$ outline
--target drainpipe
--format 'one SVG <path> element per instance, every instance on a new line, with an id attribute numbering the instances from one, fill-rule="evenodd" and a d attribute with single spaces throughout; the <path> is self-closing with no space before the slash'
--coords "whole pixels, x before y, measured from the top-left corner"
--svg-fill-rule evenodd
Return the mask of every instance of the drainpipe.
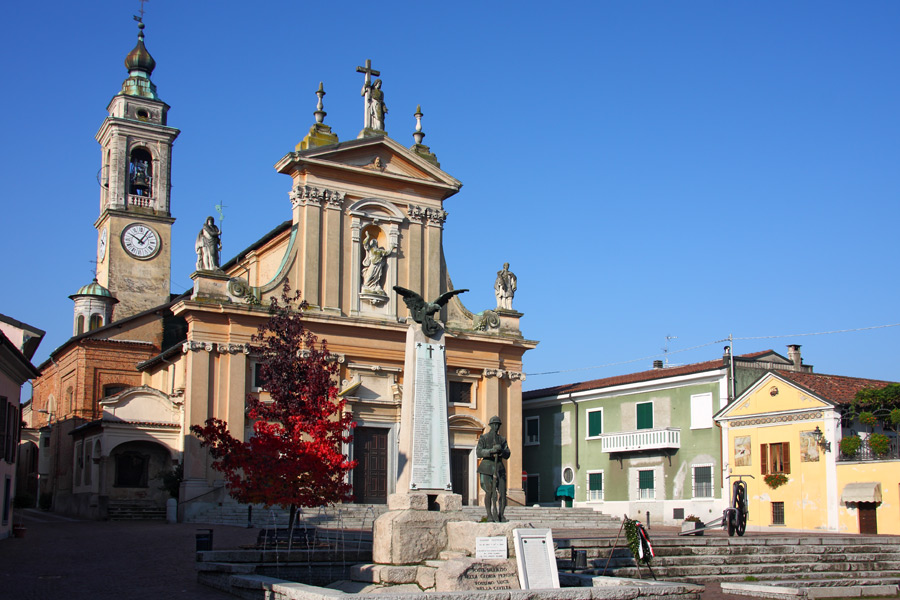
<path id="1" fill-rule="evenodd" d="M 579 448 L 578 411 L 577 404 L 570 393 L 567 398 L 573 405 L 574 433 L 574 460 L 576 473 L 580 469 L 579 454 Z"/>

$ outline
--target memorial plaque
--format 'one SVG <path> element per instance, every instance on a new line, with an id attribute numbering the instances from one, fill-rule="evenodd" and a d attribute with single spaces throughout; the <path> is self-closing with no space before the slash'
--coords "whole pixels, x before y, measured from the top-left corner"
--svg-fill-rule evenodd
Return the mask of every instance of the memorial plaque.
<path id="1" fill-rule="evenodd" d="M 412 466 L 410 480 L 410 490 L 452 490 L 449 460 L 449 452 L 445 350 L 443 343 L 417 342 L 415 350 L 415 373 L 414 384 L 415 390 L 412 435 Z"/>
<path id="2" fill-rule="evenodd" d="M 513 533 L 516 550 L 516 557 L 519 581 L 522 589 L 537 589 L 560 588 L 551 529 L 515 529 Z"/>
<path id="3" fill-rule="evenodd" d="M 476 537 L 476 559 L 508 559 L 507 537 L 503 537 Z"/>
<path id="4" fill-rule="evenodd" d="M 445 562 L 435 573 L 435 590 L 440 592 L 447 591 L 473 591 L 510 590 L 519 589 L 516 564 L 512 559 L 494 559 L 480 560 L 472 558 L 457 558 Z"/>

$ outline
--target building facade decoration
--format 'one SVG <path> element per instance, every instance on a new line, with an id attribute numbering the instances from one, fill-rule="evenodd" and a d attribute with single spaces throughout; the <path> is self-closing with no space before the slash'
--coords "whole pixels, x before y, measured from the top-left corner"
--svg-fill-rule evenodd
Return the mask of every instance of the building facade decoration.
<path id="1" fill-rule="evenodd" d="M 195 244 L 195 250 L 197 254 L 197 259 L 196 270 L 214 271 L 219 269 L 220 263 L 220 251 L 222 246 L 220 229 L 215 225 L 215 221 L 213 217 L 209 215 L 197 236 Z"/>
<path id="2" fill-rule="evenodd" d="M 495 294 L 497 301 L 497 310 L 512 310 L 512 303 L 517 287 L 517 277 L 509 269 L 509 263 L 504 263 L 502 270 L 498 271 L 494 286 Z"/>

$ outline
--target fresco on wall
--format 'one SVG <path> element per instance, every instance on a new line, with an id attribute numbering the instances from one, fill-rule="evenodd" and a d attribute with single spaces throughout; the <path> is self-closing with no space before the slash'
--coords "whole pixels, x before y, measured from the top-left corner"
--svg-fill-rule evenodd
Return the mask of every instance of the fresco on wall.
<path id="1" fill-rule="evenodd" d="M 801 462 L 819 462 L 819 447 L 815 436 L 812 431 L 800 432 L 800 442 Z"/>
<path id="2" fill-rule="evenodd" d="M 751 436 L 736 436 L 734 439 L 734 450 L 735 462 L 734 466 L 738 467 L 747 466 L 751 466 Z"/>

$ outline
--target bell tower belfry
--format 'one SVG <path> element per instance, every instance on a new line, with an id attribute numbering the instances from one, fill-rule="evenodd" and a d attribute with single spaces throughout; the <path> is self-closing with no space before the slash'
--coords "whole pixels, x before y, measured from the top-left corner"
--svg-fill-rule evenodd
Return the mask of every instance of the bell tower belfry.
<path id="1" fill-rule="evenodd" d="M 144 46 L 144 23 L 139 19 L 138 43 L 125 59 L 128 76 L 107 107 L 108 114 L 95 137 L 101 146 L 101 167 L 98 178 L 101 185 L 100 214 L 95 223 L 98 233 L 97 260 L 97 280 L 118 300 L 112 320 L 119 320 L 169 301 L 170 287 L 172 214 L 170 205 L 172 145 L 180 131 L 167 125 L 168 105 L 161 100 L 150 77 L 157 63 Z"/>

